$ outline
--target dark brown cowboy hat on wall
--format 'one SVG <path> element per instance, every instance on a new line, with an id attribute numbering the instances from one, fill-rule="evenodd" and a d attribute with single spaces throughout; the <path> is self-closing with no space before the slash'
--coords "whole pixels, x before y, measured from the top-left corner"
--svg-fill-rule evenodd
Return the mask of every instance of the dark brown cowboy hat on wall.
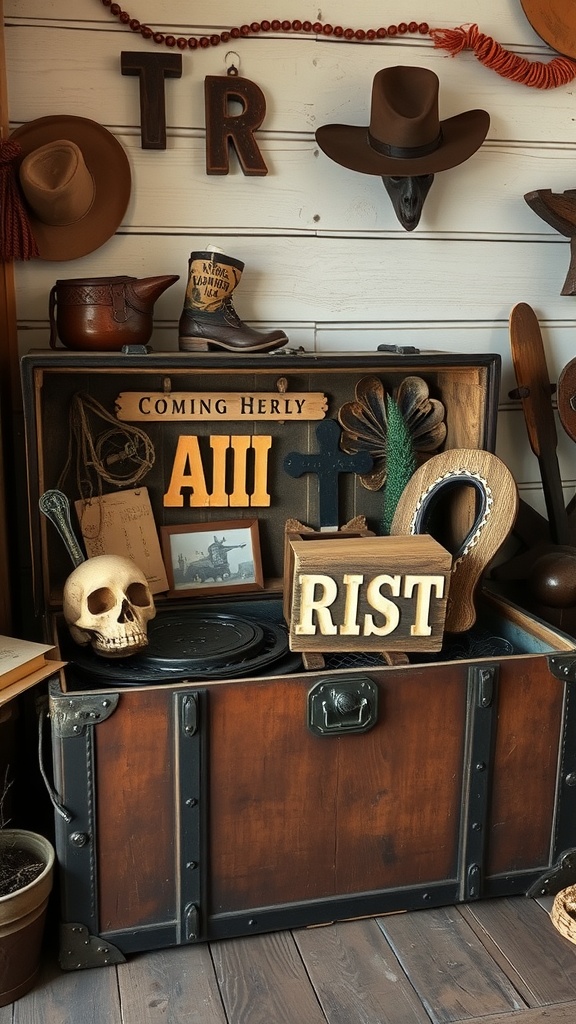
<path id="1" fill-rule="evenodd" d="M 368 128 L 338 124 L 323 125 L 316 132 L 316 139 L 323 152 L 338 164 L 355 171 L 382 176 L 414 176 L 432 174 L 460 164 L 473 154 L 485 139 L 490 123 L 489 113 L 481 109 L 470 110 L 440 122 L 438 111 L 439 82 L 435 73 L 425 68 L 402 66 L 381 69 L 373 78 L 370 124 Z"/>
<path id="2" fill-rule="evenodd" d="M 20 146 L 21 151 L 17 160 L 21 191 L 24 197 L 31 228 L 41 259 L 59 261 L 77 259 L 99 248 L 115 233 L 123 218 L 130 198 L 131 182 L 130 166 L 124 148 L 109 131 L 94 121 L 73 115 L 51 115 L 34 120 L 15 130 L 10 138 Z"/>

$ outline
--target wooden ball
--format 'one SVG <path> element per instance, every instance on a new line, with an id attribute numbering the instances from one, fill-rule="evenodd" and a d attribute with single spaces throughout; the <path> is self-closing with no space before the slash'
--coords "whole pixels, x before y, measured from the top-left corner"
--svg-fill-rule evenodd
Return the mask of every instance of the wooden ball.
<path id="1" fill-rule="evenodd" d="M 534 562 L 529 577 L 529 582 L 532 593 L 539 603 L 552 608 L 567 608 L 576 604 L 576 549 L 561 549 L 541 556 Z"/>

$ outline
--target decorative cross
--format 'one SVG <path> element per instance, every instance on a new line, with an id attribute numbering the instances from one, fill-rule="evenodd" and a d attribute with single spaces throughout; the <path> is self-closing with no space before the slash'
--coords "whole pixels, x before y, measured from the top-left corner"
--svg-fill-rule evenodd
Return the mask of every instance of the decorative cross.
<path id="1" fill-rule="evenodd" d="M 316 426 L 316 435 L 319 447 L 319 452 L 309 454 L 294 452 L 288 454 L 284 460 L 284 469 L 290 476 L 297 478 L 306 473 L 313 473 L 318 475 L 318 485 L 320 530 L 338 530 L 338 474 L 343 473 L 353 473 L 362 474 L 367 472 L 372 468 L 373 462 L 371 455 L 367 452 L 351 454 L 344 453 L 338 446 L 341 430 L 336 420 L 324 419 Z"/>

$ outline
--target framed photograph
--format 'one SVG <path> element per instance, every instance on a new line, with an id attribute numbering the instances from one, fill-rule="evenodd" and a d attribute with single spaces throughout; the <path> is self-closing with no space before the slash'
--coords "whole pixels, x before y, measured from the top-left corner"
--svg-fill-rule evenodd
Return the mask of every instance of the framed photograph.
<path id="1" fill-rule="evenodd" d="M 208 523 L 187 524 L 160 528 L 165 565 L 170 587 L 169 594 L 173 596 L 189 596 L 201 593 L 220 594 L 235 594 L 263 588 L 263 579 L 259 536 L 258 521 L 242 519 Z"/>

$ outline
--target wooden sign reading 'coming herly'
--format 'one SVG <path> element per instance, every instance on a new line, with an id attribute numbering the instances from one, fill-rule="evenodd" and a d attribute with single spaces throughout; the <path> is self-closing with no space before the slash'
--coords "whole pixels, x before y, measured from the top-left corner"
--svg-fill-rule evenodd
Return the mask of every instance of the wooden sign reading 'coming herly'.
<path id="1" fill-rule="evenodd" d="M 125 392 L 119 394 L 116 400 L 116 417 L 123 421 L 243 421 L 320 420 L 325 417 L 327 409 L 327 397 L 321 393 L 244 392 L 232 393 L 155 392 L 149 393 Z"/>

